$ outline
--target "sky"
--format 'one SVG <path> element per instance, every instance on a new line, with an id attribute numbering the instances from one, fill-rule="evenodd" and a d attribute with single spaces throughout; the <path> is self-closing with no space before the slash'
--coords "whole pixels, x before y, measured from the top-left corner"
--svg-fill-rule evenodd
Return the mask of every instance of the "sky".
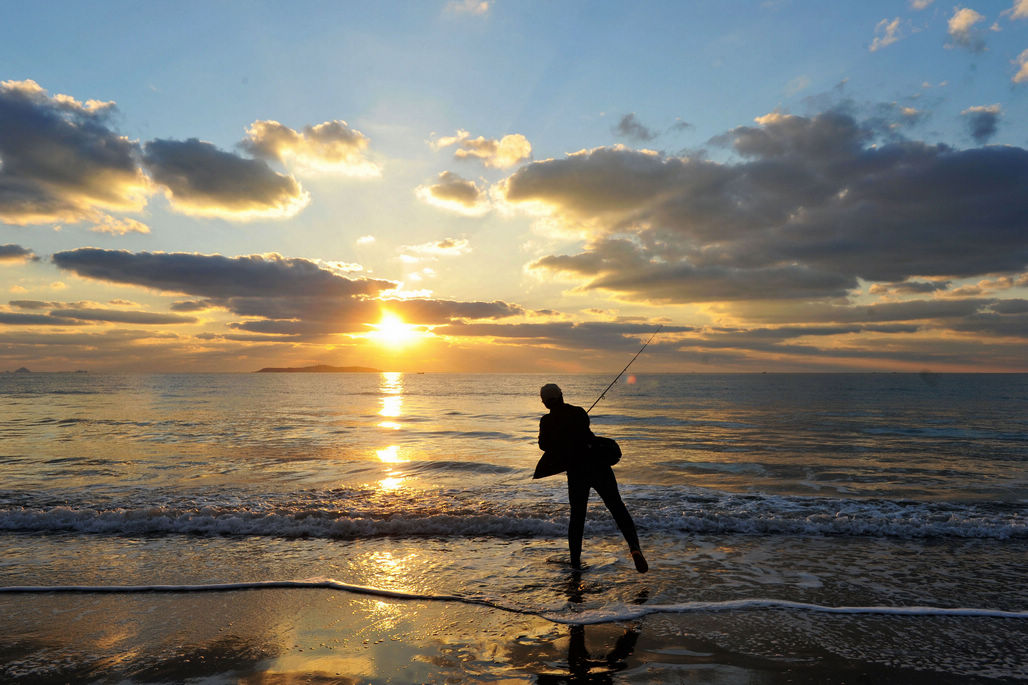
<path id="1" fill-rule="evenodd" d="M 511 0 L 424 0 L 417 2 L 6 2 L 0 32 L 0 371 L 248 372 L 267 366 L 356 365 L 408 372 L 617 372 L 660 325 L 660 332 L 633 369 L 643 372 L 1028 372 L 1028 0 L 822 2 L 794 0 L 638 3 Z"/>

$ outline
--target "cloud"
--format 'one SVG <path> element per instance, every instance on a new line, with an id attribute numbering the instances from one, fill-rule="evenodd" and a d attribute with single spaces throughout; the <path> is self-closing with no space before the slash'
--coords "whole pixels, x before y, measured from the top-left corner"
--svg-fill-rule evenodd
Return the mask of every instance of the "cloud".
<path id="1" fill-rule="evenodd" d="M 875 37 L 869 47 L 869 51 L 874 52 L 896 42 L 902 38 L 900 31 L 900 18 L 898 17 L 891 20 L 884 19 L 879 22 L 875 30 Z"/>
<path id="2" fill-rule="evenodd" d="M 211 298 L 278 296 L 339 296 L 374 295 L 396 286 L 394 282 L 374 279 L 348 279 L 305 259 L 284 257 L 278 254 L 254 255 L 235 257 L 186 253 L 138 252 L 92 248 L 79 248 L 54 254 L 52 260 L 60 268 L 94 280 L 140 286 L 163 292 L 179 293 Z"/>
<path id="3" fill-rule="evenodd" d="M 169 307 L 172 311 L 181 312 L 187 312 L 206 311 L 211 309 L 218 308 L 216 302 L 205 300 L 191 300 L 189 301 L 181 301 L 173 302 Z"/>
<path id="4" fill-rule="evenodd" d="M 358 245 L 366 245 L 373 244 L 377 239 L 372 235 L 366 235 L 358 238 L 355 242 Z"/>
<path id="5" fill-rule="evenodd" d="M 482 189 L 472 181 L 465 179 L 457 174 L 449 171 L 440 173 L 435 184 L 419 186 L 415 191 L 417 196 L 424 201 L 438 207 L 470 216 L 480 216 L 489 211 L 490 207 L 486 195 Z"/>
<path id="6" fill-rule="evenodd" d="M 156 182 L 166 187 L 171 207 L 188 214 L 219 217 L 231 219 L 280 218 L 296 215 L 309 201 L 309 196 L 293 178 L 275 172 L 262 160 L 245 158 L 220 150 L 210 143 L 193 138 L 183 141 L 156 139 L 144 145 L 144 163 Z"/>
<path id="7" fill-rule="evenodd" d="M 91 230 L 95 232 L 106 233 L 114 235 L 124 235 L 131 232 L 143 234 L 150 234 L 150 228 L 145 224 L 134 219 L 123 217 L 120 218 L 107 215 L 98 218 L 98 222 Z"/>
<path id="8" fill-rule="evenodd" d="M 1003 14 L 1008 14 L 1012 20 L 1023 19 L 1028 19 L 1028 0 L 1014 0 L 1013 5 L 1011 8 L 1003 12 Z"/>
<path id="9" fill-rule="evenodd" d="M 985 143 L 996 134 L 998 122 L 1001 116 L 1002 110 L 999 103 L 987 106 L 974 106 L 960 112 L 966 119 L 969 132 L 976 142 Z"/>
<path id="10" fill-rule="evenodd" d="M 93 308 L 67 308 L 65 309 L 55 309 L 50 312 L 50 316 L 55 317 L 95 322 L 107 322 L 148 325 L 177 324 L 185 324 L 196 323 L 197 319 L 179 315 L 148 312 Z"/>
<path id="11" fill-rule="evenodd" d="M 59 306 L 58 303 L 34 300 L 13 300 L 9 302 L 10 306 L 20 309 L 33 310 L 37 310 L 53 308 Z"/>
<path id="12" fill-rule="evenodd" d="M 341 120 L 328 121 L 314 126 L 308 125 L 298 132 L 276 121 L 258 119 L 247 130 L 247 137 L 239 146 L 256 157 L 273 160 L 286 164 L 294 164 L 303 169 L 333 172 L 362 177 L 381 175 L 380 167 L 366 158 L 365 154 L 369 143 L 368 138 Z"/>
<path id="13" fill-rule="evenodd" d="M 1014 62 L 1018 67 L 1018 70 L 1012 78 L 1013 83 L 1017 83 L 1028 82 L 1028 49 L 1021 52 Z"/>
<path id="14" fill-rule="evenodd" d="M 656 138 L 659 134 L 647 127 L 637 120 L 634 112 L 623 116 L 613 130 L 616 135 L 627 138 L 634 141 L 641 142 L 650 141 Z"/>
<path id="15" fill-rule="evenodd" d="M 490 0 L 450 0 L 446 6 L 446 11 L 455 14 L 460 14 L 483 15 L 488 13 L 491 4 Z"/>
<path id="16" fill-rule="evenodd" d="M 463 238 L 446 238 L 441 240 L 415 245 L 401 247 L 402 251 L 424 256 L 440 257 L 445 256 L 449 257 L 467 254 L 471 252 L 471 248 L 468 240 Z"/>
<path id="17" fill-rule="evenodd" d="M 917 10 L 924 10 L 934 2 L 934 0 L 910 0 L 910 5 L 912 9 Z"/>
<path id="18" fill-rule="evenodd" d="M 812 82 L 810 77 L 806 75 L 800 75 L 790 80 L 785 87 L 785 93 L 790 96 L 795 95 L 800 92 L 809 88 Z"/>
<path id="19" fill-rule="evenodd" d="M 631 299 L 676 303 L 764 299 L 806 299 L 844 296 L 858 285 L 856 277 L 822 271 L 800 266 L 771 266 L 760 268 L 742 268 L 713 265 L 696 266 L 688 263 L 657 264 L 641 259 L 639 253 L 628 241 L 593 241 L 587 253 L 574 256 L 554 256 L 544 257 L 532 263 L 529 268 L 540 271 L 568 274 L 589 279 L 584 289 L 598 289 L 627 294 Z"/>
<path id="20" fill-rule="evenodd" d="M 371 298 L 397 286 L 395 282 L 375 279 L 351 279 L 312 261 L 273 254 L 230 257 L 184 253 L 137 253 L 89 248 L 56 253 L 52 258 L 56 265 L 86 278 L 153 289 L 161 292 L 191 295 L 202 298 L 205 308 L 221 308 L 243 317 L 258 319 L 230 324 L 237 329 L 291 336 L 321 336 L 348 331 L 363 330 L 363 322 L 377 320 L 378 305 Z M 179 305 L 178 311 L 196 311 L 188 306 Z"/>
<path id="21" fill-rule="evenodd" d="M 976 53 L 985 51 L 985 42 L 981 32 L 975 29 L 975 25 L 985 20 L 985 16 L 970 8 L 957 8 L 952 16 L 948 21 L 948 33 L 952 42 L 948 47 L 962 47 Z"/>
<path id="22" fill-rule="evenodd" d="M 1028 179 L 1028 150 L 1011 146 L 961 150 L 909 140 L 875 141 L 879 133 L 844 113 L 829 111 L 809 118 L 778 113 L 759 118 L 757 127 L 739 127 L 718 138 L 718 143 L 731 146 L 741 160 L 728 163 L 668 156 L 616 146 L 585 151 L 524 166 L 499 185 L 507 202 L 546 212 L 551 225 L 574 227 L 586 237 L 584 252 L 540 257 L 531 268 L 574 278 L 580 290 L 604 290 L 627 300 L 684 303 L 755 299 L 822 300 L 843 297 L 862 281 L 898 283 L 910 279 L 962 277 L 1023 270 L 1028 261 L 1028 196 L 1022 191 Z"/>
<path id="23" fill-rule="evenodd" d="M 485 302 L 475 301 L 467 302 L 421 298 L 404 300 L 382 300 L 383 307 L 399 315 L 408 322 L 427 325 L 439 324 L 461 320 L 501 319 L 525 314 L 525 310 L 520 306 L 500 301 Z"/>
<path id="24" fill-rule="evenodd" d="M 463 129 L 458 129 L 454 136 L 447 136 L 429 139 L 428 144 L 432 149 L 437 151 L 441 149 L 461 142 L 469 137 L 470 133 Z"/>
<path id="25" fill-rule="evenodd" d="M 531 158 L 532 147 L 528 140 L 522 134 L 508 134 L 499 139 L 487 139 L 481 136 L 472 139 L 467 131 L 460 128 L 455 136 L 439 138 L 429 143 L 436 150 L 456 144 L 455 158 L 460 159 L 479 158 L 487 167 L 500 168 L 509 168 L 523 161 Z"/>
<path id="26" fill-rule="evenodd" d="M 945 289 L 948 285 L 948 281 L 907 281 L 899 284 L 877 283 L 873 284 L 868 291 L 872 294 L 895 295 L 901 295 L 934 293 Z"/>
<path id="27" fill-rule="evenodd" d="M 85 322 L 72 319 L 64 319 L 46 314 L 31 314 L 4 312 L 0 310 L 0 324 L 19 326 L 38 326 L 42 325 L 49 326 L 71 326 L 84 325 Z"/>
<path id="28" fill-rule="evenodd" d="M 434 328 L 435 334 L 473 338 L 490 338 L 494 344 L 504 344 L 532 349 L 553 348 L 572 351 L 578 361 L 605 352 L 615 352 L 621 354 L 631 354 L 639 349 L 640 341 L 649 338 L 656 328 L 656 324 L 648 322 L 618 321 L 573 322 L 563 321 L 536 323 L 456 322 Z M 684 334 L 698 332 L 696 328 L 688 326 L 664 325 L 661 336 L 647 348 L 647 355 L 650 359 L 666 354 L 678 362 L 682 362 L 682 355 L 677 352 Z M 541 353 L 536 351 L 534 364 L 538 364 Z"/>
<path id="29" fill-rule="evenodd" d="M 137 165 L 138 145 L 110 129 L 110 121 L 116 110 L 113 103 L 90 100 L 81 102 L 67 95 L 50 95 L 34 81 L 0 81 L 0 221 L 18 226 L 62 221 L 75 222 L 93 220 L 105 210 L 136 211 L 145 206 L 150 184 Z"/>
<path id="30" fill-rule="evenodd" d="M 32 261 L 39 261 L 39 257 L 35 255 L 33 251 L 16 244 L 5 244 L 0 246 L 0 264 L 21 263 Z"/>
<path id="31" fill-rule="evenodd" d="M 264 335 L 268 341 L 315 340 L 341 333 L 366 333 L 368 323 L 379 320 L 383 307 L 401 316 L 410 323 L 428 325 L 460 319 L 502 318 L 524 313 L 523 308 L 502 302 L 462 302 L 426 299 L 382 299 L 396 288 L 398 283 L 376 279 L 351 279 L 310 260 L 284 257 L 276 254 L 230 257 L 184 253 L 151 253 L 82 248 L 54 254 L 53 261 L 59 267 L 90 279 L 151 289 L 159 292 L 191 295 L 202 299 L 176 302 L 171 307 L 174 311 L 187 312 L 221 308 L 245 319 L 229 323 L 231 329 Z M 416 247 L 426 254 L 457 254 L 466 250 L 466 240 L 449 239 Z M 67 310 L 67 317 L 84 313 L 80 307 L 77 314 Z M 169 315 L 185 323 L 188 318 Z"/>

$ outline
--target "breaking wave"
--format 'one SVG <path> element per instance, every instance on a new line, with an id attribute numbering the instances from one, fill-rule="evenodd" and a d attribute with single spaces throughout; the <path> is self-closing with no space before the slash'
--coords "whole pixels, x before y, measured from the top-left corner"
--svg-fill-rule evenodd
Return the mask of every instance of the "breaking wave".
<path id="1" fill-rule="evenodd" d="M 563 537 L 567 524 L 567 511 L 562 496 L 513 487 L 506 488 L 403 490 L 387 493 L 370 488 L 264 494 L 209 492 L 165 494 L 142 492 L 98 502 L 81 493 L 55 500 L 54 494 L 0 493 L 0 531 L 44 534 L 63 532 L 108 535 L 200 535 L 350 538 L 383 536 L 512 537 Z M 672 487 L 628 486 L 624 491 L 637 525 L 649 533 L 888 537 L 892 538 L 934 538 L 1028 539 L 1028 519 L 1023 506 L 1009 503 L 982 503 L 966 504 L 762 495 L 706 494 Z M 587 525 L 595 533 L 614 533 L 614 523 L 597 502 Z"/>

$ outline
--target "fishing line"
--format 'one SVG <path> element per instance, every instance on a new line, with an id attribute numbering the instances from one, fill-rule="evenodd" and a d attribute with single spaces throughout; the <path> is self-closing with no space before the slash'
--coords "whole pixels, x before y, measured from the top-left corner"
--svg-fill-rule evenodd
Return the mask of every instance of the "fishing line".
<path id="1" fill-rule="evenodd" d="M 603 399 L 606 394 L 627 370 L 660 331 L 664 325 L 660 324 L 658 327 L 646 342 L 629 362 L 593 403 L 585 413 L 589 413 L 596 405 L 599 401 Z"/>

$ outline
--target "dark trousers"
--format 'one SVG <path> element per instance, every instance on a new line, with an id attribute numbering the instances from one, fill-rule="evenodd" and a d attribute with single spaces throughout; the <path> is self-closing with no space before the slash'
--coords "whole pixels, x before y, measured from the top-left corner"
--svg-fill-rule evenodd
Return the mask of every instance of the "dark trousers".
<path id="1" fill-rule="evenodd" d="M 585 521 L 590 489 L 596 490 L 613 517 L 631 550 L 639 549 L 639 543 L 634 523 L 619 493 L 617 484 L 612 468 L 604 465 L 570 469 L 567 473 L 570 510 L 570 518 L 568 536 L 571 564 L 578 565 L 580 561 Z"/>

